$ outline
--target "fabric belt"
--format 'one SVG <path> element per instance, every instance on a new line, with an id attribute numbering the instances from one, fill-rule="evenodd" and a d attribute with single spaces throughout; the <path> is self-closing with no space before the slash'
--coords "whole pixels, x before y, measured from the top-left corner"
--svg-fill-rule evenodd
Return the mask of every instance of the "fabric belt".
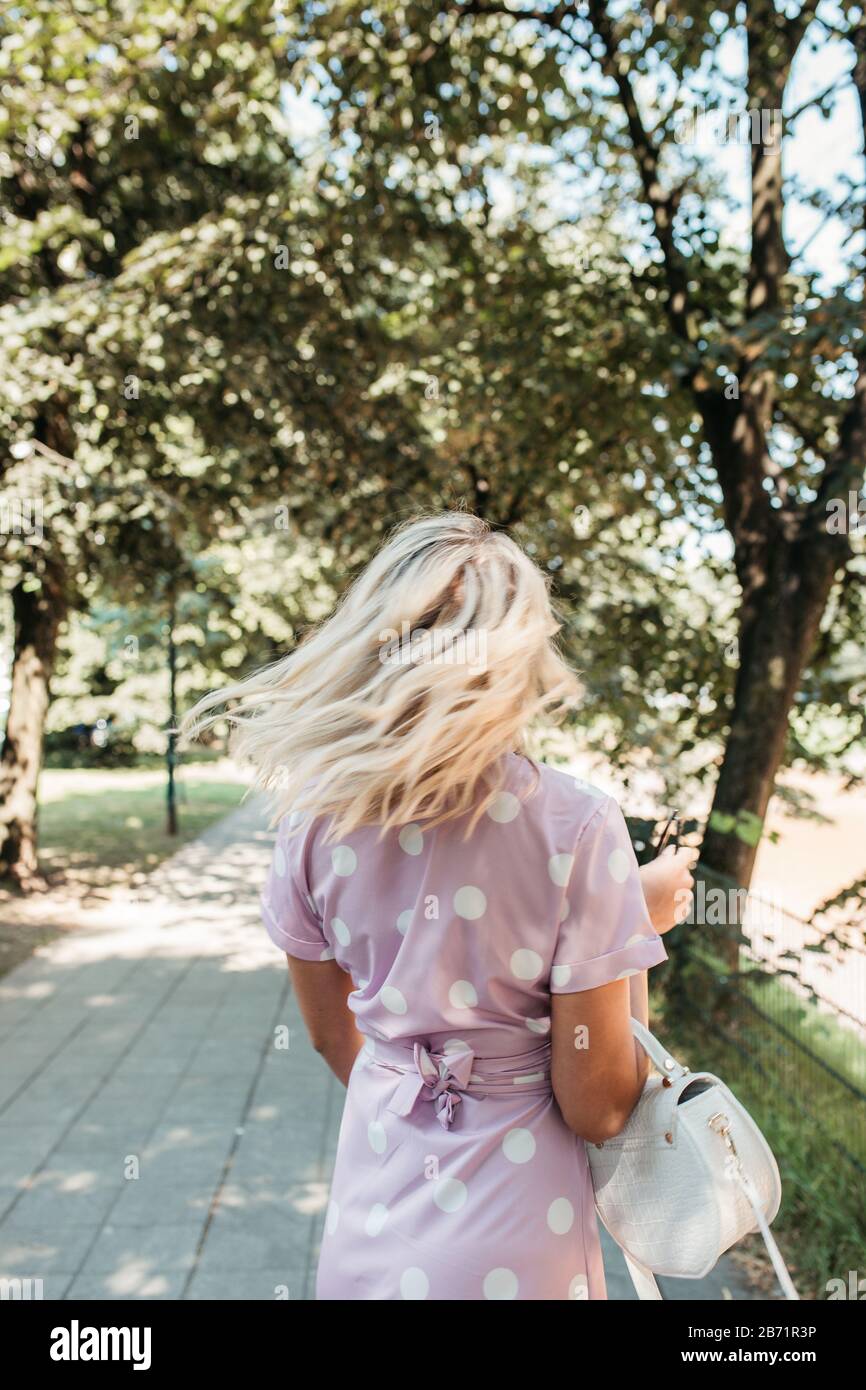
<path id="1" fill-rule="evenodd" d="M 466 1043 L 437 1053 L 421 1042 L 403 1043 L 371 1039 L 376 1052 L 368 1054 L 368 1063 L 401 1074 L 401 1079 L 387 1108 L 391 1112 L 403 1116 L 409 1115 L 418 1101 L 422 1098 L 434 1104 L 439 1122 L 445 1130 L 451 1126 L 464 1094 L 512 1099 L 517 1092 L 551 1094 L 550 1066 L 551 1052 L 549 1041 L 525 1053 L 499 1057 L 476 1058 L 474 1051 Z"/>

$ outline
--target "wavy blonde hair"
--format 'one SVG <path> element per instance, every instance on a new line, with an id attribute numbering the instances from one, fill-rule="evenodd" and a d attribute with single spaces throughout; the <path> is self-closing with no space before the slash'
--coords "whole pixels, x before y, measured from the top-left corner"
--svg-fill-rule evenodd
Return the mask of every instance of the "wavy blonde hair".
<path id="1" fill-rule="evenodd" d="M 309 633 L 290 654 L 242 681 L 205 696 L 184 718 L 179 732 L 187 743 L 225 716 L 233 727 L 232 751 L 255 766 L 254 786 L 273 794 L 274 822 L 289 811 L 332 816 L 327 839 L 340 838 L 362 824 L 381 825 L 382 831 L 420 820 L 432 825 L 474 809 L 467 834 L 502 786 L 504 754 L 524 751 L 526 729 L 543 710 L 561 710 L 575 701 L 579 684 L 553 643 L 560 626 L 552 610 L 547 577 L 514 541 L 471 514 L 448 511 L 399 526 L 345 594 L 330 618 Z"/>

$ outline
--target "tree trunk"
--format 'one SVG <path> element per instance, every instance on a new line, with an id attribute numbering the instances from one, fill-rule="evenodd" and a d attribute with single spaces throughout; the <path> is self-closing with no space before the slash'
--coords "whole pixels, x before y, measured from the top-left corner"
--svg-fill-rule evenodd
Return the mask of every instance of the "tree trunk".
<path id="1" fill-rule="evenodd" d="M 41 765 L 43 732 L 49 701 L 49 684 L 55 658 L 59 629 L 64 616 L 64 605 L 59 593 L 48 588 L 45 581 L 37 588 L 28 588 L 20 581 L 13 590 L 14 644 L 9 712 L 0 758 L 0 877 L 12 880 L 23 886 L 32 885 L 38 877 L 36 838 L 38 777 Z"/>
<path id="2" fill-rule="evenodd" d="M 818 633 L 820 622 L 838 567 L 844 557 L 835 547 L 811 534 L 792 544 L 777 538 L 768 553 L 768 570 L 744 600 L 740 621 L 740 660 L 729 733 L 701 853 L 702 862 L 712 871 L 732 880 L 732 887 L 748 888 L 776 775 L 784 754 L 790 710 Z M 735 967 L 738 957 L 736 932 L 731 932 L 727 961 Z M 737 913 L 727 925 L 738 928 Z"/>

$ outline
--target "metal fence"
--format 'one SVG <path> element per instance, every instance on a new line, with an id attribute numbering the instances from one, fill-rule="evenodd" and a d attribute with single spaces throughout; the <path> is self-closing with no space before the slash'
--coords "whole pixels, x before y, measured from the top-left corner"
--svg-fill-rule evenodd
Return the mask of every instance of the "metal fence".
<path id="1" fill-rule="evenodd" d="M 678 995 L 679 1005 L 692 1013 L 692 1021 L 726 1043 L 726 1079 L 734 1088 L 746 1073 L 766 1084 L 766 1101 L 796 1129 L 821 1133 L 855 1175 L 859 1187 L 866 1175 L 866 950 L 862 929 L 838 933 L 801 918 L 761 895 L 742 890 L 701 864 L 696 867 L 696 921 L 671 941 L 671 957 L 682 942 L 691 968 L 704 974 L 707 985 L 725 993 L 725 1008 L 711 1013 L 705 1007 L 706 992 L 698 989 L 690 1002 L 688 989 Z M 722 890 L 722 894 L 739 893 L 739 923 L 743 938 L 736 968 L 722 962 L 707 940 L 713 933 L 702 934 L 703 907 L 710 922 L 710 889 Z M 638 857 L 645 860 L 653 829 L 646 821 L 630 823 Z M 723 932 L 730 930 L 731 912 L 726 923 L 717 921 Z"/>

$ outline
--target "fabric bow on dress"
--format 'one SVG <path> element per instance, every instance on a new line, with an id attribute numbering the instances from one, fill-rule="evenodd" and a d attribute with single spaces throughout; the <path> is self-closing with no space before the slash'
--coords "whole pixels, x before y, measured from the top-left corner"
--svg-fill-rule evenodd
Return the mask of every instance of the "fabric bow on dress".
<path id="1" fill-rule="evenodd" d="M 474 1060 L 474 1052 L 467 1046 L 444 1053 L 432 1053 L 419 1042 L 415 1042 L 413 1051 L 414 1069 L 407 1070 L 398 1085 L 388 1110 L 402 1116 L 409 1115 L 420 1096 L 435 1103 L 437 1120 L 447 1130 L 452 1124 L 456 1110 L 462 1099 L 460 1092 L 468 1088 Z"/>

